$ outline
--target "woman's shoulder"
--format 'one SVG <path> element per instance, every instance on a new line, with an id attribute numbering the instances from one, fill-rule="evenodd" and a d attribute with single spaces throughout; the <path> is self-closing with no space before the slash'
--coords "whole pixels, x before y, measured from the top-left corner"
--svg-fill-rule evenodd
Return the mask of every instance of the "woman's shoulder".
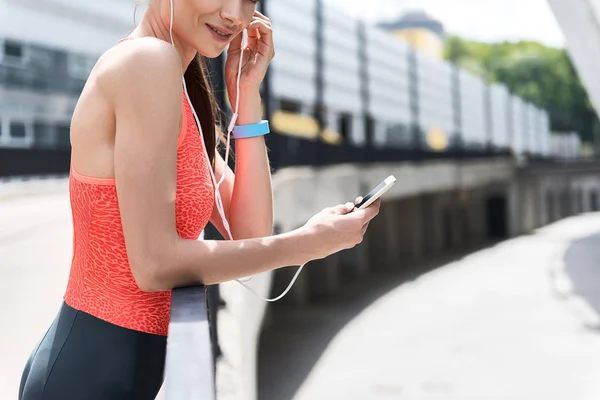
<path id="1" fill-rule="evenodd" d="M 123 87 L 134 89 L 148 85 L 154 86 L 160 91 L 159 85 L 170 85 L 181 80 L 182 73 L 181 60 L 177 51 L 171 44 L 154 37 L 143 37 L 132 39 L 124 40 L 107 50 L 99 59 L 94 69 L 95 80 L 105 94 L 114 95 L 121 92 Z"/>

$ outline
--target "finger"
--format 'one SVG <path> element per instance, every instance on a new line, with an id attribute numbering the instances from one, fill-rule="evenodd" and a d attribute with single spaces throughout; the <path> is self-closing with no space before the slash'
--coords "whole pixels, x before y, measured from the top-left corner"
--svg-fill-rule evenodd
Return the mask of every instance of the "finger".
<path id="1" fill-rule="evenodd" d="M 251 36 L 249 33 L 247 44 L 247 49 L 255 49 L 258 47 L 260 38 L 257 36 Z"/>
<path id="2" fill-rule="evenodd" d="M 349 224 L 349 228 L 353 230 L 360 230 L 363 225 L 369 221 L 366 214 L 365 210 L 360 210 L 356 208 L 352 203 L 352 212 L 346 213 L 344 216 L 347 220 Z"/>
<path id="3" fill-rule="evenodd" d="M 380 207 L 380 199 L 379 199 L 374 202 L 368 207 L 363 210 L 365 211 L 364 220 L 366 222 L 372 220 L 374 217 L 378 215 Z"/>
<path id="4" fill-rule="evenodd" d="M 355 206 L 351 203 L 349 202 L 344 204 L 338 205 L 332 208 L 332 213 L 340 215 L 343 215 L 349 213 L 354 207 Z"/>
<path id="5" fill-rule="evenodd" d="M 268 17 L 256 10 L 253 16 L 253 18 L 255 18 L 260 19 L 264 21 L 270 26 L 271 26 L 271 21 Z"/>
<path id="6" fill-rule="evenodd" d="M 229 45 L 228 54 L 235 55 L 235 54 L 240 52 L 243 38 L 243 31 L 236 35 L 232 40 Z"/>
<path id="7" fill-rule="evenodd" d="M 264 21 L 260 19 L 255 19 L 247 27 L 249 36 L 257 36 L 257 33 L 260 33 L 261 38 L 264 35 L 271 35 L 272 33 L 272 28 L 269 24 Z M 259 31 L 251 31 L 255 29 Z"/>
<path id="8" fill-rule="evenodd" d="M 363 197 L 360 196 L 356 198 L 354 204 L 358 204 L 363 201 Z"/>
<path id="9" fill-rule="evenodd" d="M 273 29 L 262 21 L 260 20 L 254 20 L 248 27 L 248 37 L 258 37 L 260 34 L 260 39 L 257 45 L 256 52 L 266 57 L 272 57 L 274 53 L 273 46 Z"/>
<path id="10" fill-rule="evenodd" d="M 330 212 L 334 214 L 343 214 L 345 209 L 345 205 L 344 204 L 340 204 L 340 205 L 335 206 L 330 209 Z"/>
<path id="11" fill-rule="evenodd" d="M 271 31 L 271 28 L 264 23 L 263 21 L 259 20 L 254 20 L 248 27 L 248 35 L 249 39 L 248 44 L 253 51 L 263 56 L 267 57 L 271 57 L 273 53 L 273 43 Z"/>
<path id="12" fill-rule="evenodd" d="M 345 214 L 348 213 L 352 212 L 354 208 L 354 204 L 350 203 L 352 202 L 348 202 L 344 204 L 345 208 Z"/>

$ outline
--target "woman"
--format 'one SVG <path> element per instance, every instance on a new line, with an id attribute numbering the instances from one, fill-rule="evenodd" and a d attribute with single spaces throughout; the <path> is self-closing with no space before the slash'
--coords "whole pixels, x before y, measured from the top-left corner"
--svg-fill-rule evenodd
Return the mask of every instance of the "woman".
<path id="1" fill-rule="evenodd" d="M 300 265 L 360 243 L 370 220 L 378 213 L 379 202 L 366 210 L 353 211 L 352 203 L 325 209 L 309 220 L 305 226 L 288 233 L 272 236 L 272 189 L 264 139 L 260 136 L 236 138 L 236 177 L 216 150 L 214 103 L 201 62 L 202 57 L 216 57 L 231 45 L 226 66 L 226 81 L 231 104 L 239 104 L 235 133 L 243 132 L 261 121 L 261 103 L 259 88 L 274 52 L 270 20 L 256 10 L 256 0 L 176 0 L 153 0 L 136 30 L 102 55 L 92 71 L 73 114 L 71 129 L 72 151 L 70 189 L 74 228 L 74 252 L 68 285 L 60 312 L 31 357 L 22 376 L 20 400 L 58 399 L 154 399 L 162 383 L 172 287 L 219 283 L 291 265 Z M 226 238 L 230 230 L 233 241 L 196 240 L 209 220 Z M 248 46 L 241 52 L 243 28 L 248 28 Z M 216 194 L 214 182 L 225 174 Z M 243 53 L 241 75 L 237 70 Z"/>

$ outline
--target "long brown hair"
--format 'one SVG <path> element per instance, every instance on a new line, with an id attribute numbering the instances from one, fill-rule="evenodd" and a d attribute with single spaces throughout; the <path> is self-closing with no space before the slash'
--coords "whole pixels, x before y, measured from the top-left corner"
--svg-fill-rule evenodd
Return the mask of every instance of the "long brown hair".
<path id="1" fill-rule="evenodd" d="M 223 134 L 216 128 L 217 120 L 216 116 L 220 115 L 221 111 L 215 97 L 208 73 L 208 67 L 205 57 L 198 53 L 196 55 L 184 73 L 187 91 L 193 107 L 198 117 L 202 130 L 203 137 L 205 145 L 212 167 L 214 168 L 214 164 L 216 148 L 216 139 L 218 134 L 222 142 L 224 141 Z"/>

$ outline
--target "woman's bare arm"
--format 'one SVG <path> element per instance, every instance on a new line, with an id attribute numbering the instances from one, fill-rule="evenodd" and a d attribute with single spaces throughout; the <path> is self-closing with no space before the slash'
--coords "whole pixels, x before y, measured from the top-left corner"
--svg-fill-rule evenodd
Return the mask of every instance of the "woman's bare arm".
<path id="1" fill-rule="evenodd" d="M 214 283 L 264 271 L 301 260 L 297 247 L 293 246 L 295 235 L 291 234 L 268 238 L 234 242 L 198 241 L 183 240 L 178 235 L 175 226 L 176 172 L 177 142 L 181 118 L 182 84 L 180 79 L 182 75 L 180 57 L 168 43 L 146 38 L 120 45 L 121 55 L 114 52 L 111 59 L 106 60 L 101 81 L 102 88 L 113 104 L 116 120 L 115 157 L 115 177 L 125 240 L 131 269 L 140 288 L 150 291 L 166 290 L 176 286 L 197 283 Z"/>
<path id="2" fill-rule="evenodd" d="M 225 217 L 229 223 L 233 239 L 241 239 L 267 236 L 272 234 L 273 224 L 273 199 L 269 166 L 264 139 L 261 137 L 244 139 L 236 143 L 236 170 L 235 175 L 229 167 L 225 167 L 225 162 L 217 151 L 215 162 L 215 175 L 218 182 L 224 171 L 226 175 L 219 189 L 223 205 Z M 225 239 L 230 239 L 215 203 L 210 221 Z M 255 140 L 260 143 L 250 143 Z"/>
<path id="3" fill-rule="evenodd" d="M 271 174 L 264 136 L 235 140 L 236 153 L 235 172 L 235 180 L 232 173 L 227 174 L 227 180 L 223 183 L 226 189 L 223 201 L 231 230 L 234 239 L 241 239 L 266 236 L 272 234 L 273 226 L 273 200 Z M 242 33 L 238 34 L 232 41 L 228 49 L 224 72 L 228 97 L 237 115 L 236 126 L 259 123 L 263 116 L 260 89 L 269 65 L 275 54 L 272 27 L 269 19 L 256 10 L 252 20 L 246 28 L 249 38 L 247 47 L 242 51 Z M 220 216 L 210 220 L 220 230 Z M 240 57 L 243 65 L 240 71 Z"/>
<path id="4" fill-rule="evenodd" d="M 180 129 L 182 92 L 180 59 L 174 48 L 166 42 L 144 38 L 119 45 L 120 54 L 115 51 L 107 61 L 99 82 L 103 91 L 114 107 L 116 120 L 115 159 L 115 177 L 124 234 L 130 267 L 138 285 L 143 291 L 161 291 L 180 286 L 202 283 L 213 284 L 255 274 L 288 265 L 297 265 L 351 246 L 362 240 L 362 226 L 375 215 L 377 210 L 356 212 L 340 217 L 346 210 L 333 209 L 315 216 L 310 226 L 285 234 L 260 238 L 229 241 L 201 241 L 181 239 L 177 233 L 175 216 L 177 139 Z"/>

